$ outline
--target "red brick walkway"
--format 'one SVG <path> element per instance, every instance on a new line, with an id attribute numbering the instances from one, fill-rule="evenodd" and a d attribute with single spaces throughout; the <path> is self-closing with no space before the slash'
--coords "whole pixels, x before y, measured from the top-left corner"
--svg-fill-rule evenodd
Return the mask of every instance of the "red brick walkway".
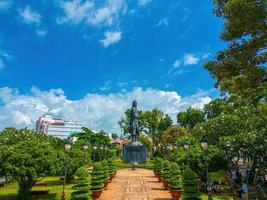
<path id="1" fill-rule="evenodd" d="M 153 171 L 145 169 L 138 169 L 134 171 L 130 169 L 125 169 L 121 170 L 118 170 L 116 176 L 108 186 L 107 190 L 104 190 L 101 195 L 100 200 L 172 200 L 171 195 L 168 190 L 164 190 L 163 184 L 158 182 L 153 173 Z"/>

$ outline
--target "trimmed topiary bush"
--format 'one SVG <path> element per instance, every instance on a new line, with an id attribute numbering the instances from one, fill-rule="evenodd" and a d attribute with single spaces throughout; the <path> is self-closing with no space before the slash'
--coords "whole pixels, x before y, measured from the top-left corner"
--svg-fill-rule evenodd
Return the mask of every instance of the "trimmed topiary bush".
<path id="1" fill-rule="evenodd" d="M 101 163 L 104 173 L 104 181 L 107 181 L 108 180 L 110 176 L 109 175 L 109 171 L 108 162 L 105 160 L 104 159 Z"/>
<path id="2" fill-rule="evenodd" d="M 158 171 L 157 166 L 158 168 L 157 164 L 159 159 L 160 158 L 156 157 L 153 159 L 153 169 L 155 176 L 157 176 L 159 172 Z"/>
<path id="3" fill-rule="evenodd" d="M 174 190 L 178 190 L 182 189 L 182 180 L 181 171 L 177 163 L 171 163 L 170 168 L 170 175 L 169 184 L 169 188 Z"/>
<path id="4" fill-rule="evenodd" d="M 170 162 L 167 160 L 166 159 L 163 163 L 163 180 L 167 182 L 169 182 L 170 178 Z"/>
<path id="5" fill-rule="evenodd" d="M 160 177 L 162 175 L 163 165 L 163 159 L 161 158 L 156 158 L 156 160 L 154 160 L 154 170 Z"/>
<path id="6" fill-rule="evenodd" d="M 91 189 L 94 190 L 98 190 L 103 188 L 104 186 L 104 173 L 103 168 L 100 162 L 96 162 L 94 165 L 92 173 L 91 184 Z"/>
<path id="7" fill-rule="evenodd" d="M 69 199 L 74 200 L 90 200 L 92 199 L 91 196 L 92 193 L 91 192 L 90 178 L 88 173 L 86 169 L 87 168 L 82 167 L 80 168 L 78 168 L 75 174 L 76 178 L 74 186 L 71 188 L 75 191 L 73 193 L 72 191 L 71 198 Z"/>
<path id="8" fill-rule="evenodd" d="M 115 160 L 111 158 L 110 158 L 106 161 L 108 162 L 108 166 L 109 170 L 108 171 L 110 176 L 112 176 L 116 171 L 116 167 Z"/>
<path id="9" fill-rule="evenodd" d="M 185 200 L 200 200 L 200 193 L 198 191 L 198 185 L 196 177 L 196 174 L 190 168 L 186 168 L 183 174 L 183 188 L 184 190 L 182 199 Z"/>

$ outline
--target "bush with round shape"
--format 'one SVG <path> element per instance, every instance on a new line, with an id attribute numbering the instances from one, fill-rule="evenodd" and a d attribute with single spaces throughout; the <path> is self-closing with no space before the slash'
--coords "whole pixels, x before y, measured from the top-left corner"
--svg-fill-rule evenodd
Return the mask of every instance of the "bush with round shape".
<path id="1" fill-rule="evenodd" d="M 190 169 L 191 168 L 186 168 L 183 174 L 183 188 L 184 190 L 182 199 L 185 200 L 200 200 L 200 193 L 198 191 L 198 185 L 195 172 Z"/>
<path id="2" fill-rule="evenodd" d="M 103 188 L 104 186 L 104 173 L 103 168 L 100 162 L 96 162 L 93 167 L 91 182 L 91 189 L 94 190 L 98 190 Z"/>
<path id="3" fill-rule="evenodd" d="M 91 196 L 92 193 L 91 192 L 90 178 L 88 173 L 86 169 L 87 168 L 82 167 L 80 168 L 78 168 L 75 174 L 76 178 L 75 183 L 72 188 L 74 191 L 73 193 L 72 191 L 71 198 L 69 199 L 74 200 L 90 200 L 92 199 Z"/>

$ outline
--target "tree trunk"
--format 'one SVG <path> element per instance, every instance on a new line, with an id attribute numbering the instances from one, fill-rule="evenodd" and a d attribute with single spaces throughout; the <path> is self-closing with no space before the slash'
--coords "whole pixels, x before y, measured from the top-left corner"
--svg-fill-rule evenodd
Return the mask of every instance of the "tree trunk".
<path id="1" fill-rule="evenodd" d="M 8 176 L 6 174 L 5 179 L 5 184 L 7 188 L 8 182 Z"/>
<path id="2" fill-rule="evenodd" d="M 19 181 L 19 183 L 18 198 L 16 199 L 23 200 L 27 200 L 29 195 L 30 195 L 31 190 L 34 185 L 35 185 L 35 181 L 33 181 L 30 179 L 24 180 L 26 179 Z"/>

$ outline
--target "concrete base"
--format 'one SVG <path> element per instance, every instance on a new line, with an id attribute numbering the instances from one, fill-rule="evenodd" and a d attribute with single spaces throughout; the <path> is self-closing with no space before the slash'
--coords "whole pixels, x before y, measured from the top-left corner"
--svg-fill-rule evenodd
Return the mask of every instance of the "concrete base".
<path id="1" fill-rule="evenodd" d="M 147 155 L 147 151 L 146 146 L 141 143 L 137 141 L 130 144 L 124 145 L 123 146 L 123 160 L 125 163 L 129 163 L 132 164 L 133 162 L 137 162 L 138 164 L 142 164 L 146 163 Z"/>

